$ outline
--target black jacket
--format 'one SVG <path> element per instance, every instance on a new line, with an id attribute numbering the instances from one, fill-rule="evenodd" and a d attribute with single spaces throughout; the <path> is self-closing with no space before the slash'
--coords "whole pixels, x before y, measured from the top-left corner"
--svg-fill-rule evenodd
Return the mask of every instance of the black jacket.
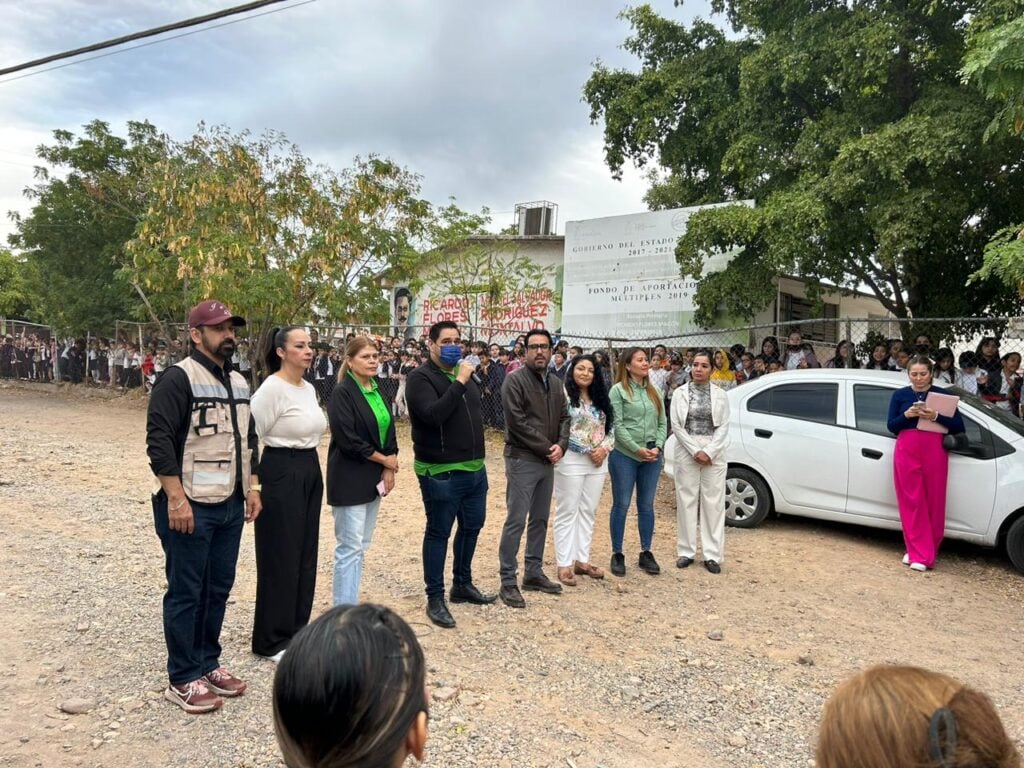
<path id="1" fill-rule="evenodd" d="M 485 451 L 480 389 L 471 379 L 467 384 L 451 380 L 431 359 L 408 374 L 406 385 L 406 399 L 410 417 L 415 459 L 430 463 L 454 463 L 485 458 Z"/>
<path id="2" fill-rule="evenodd" d="M 385 441 L 381 444 L 378 424 L 375 416 L 358 384 L 346 373 L 332 390 L 327 410 L 331 434 L 327 463 L 327 501 L 333 506 L 352 506 L 371 502 L 378 496 L 377 485 L 381 480 L 384 466 L 369 459 L 375 451 L 388 455 L 398 454 L 398 448 L 393 419 L 388 428 Z"/>
<path id="3" fill-rule="evenodd" d="M 506 377 L 502 390 L 502 399 L 505 421 L 505 456 L 547 462 L 547 456 L 553 445 L 559 444 L 564 452 L 568 446 L 570 422 L 562 380 L 549 371 L 546 381 L 533 370 L 523 367 Z"/>

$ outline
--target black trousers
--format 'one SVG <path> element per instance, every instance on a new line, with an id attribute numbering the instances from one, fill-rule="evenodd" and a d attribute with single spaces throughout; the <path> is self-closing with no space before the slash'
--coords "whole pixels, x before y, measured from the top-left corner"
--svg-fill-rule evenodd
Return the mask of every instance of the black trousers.
<path id="1" fill-rule="evenodd" d="M 315 593 L 319 524 L 324 488 L 317 449 L 299 450 L 266 447 L 263 452 L 259 471 L 263 509 L 254 524 L 257 586 L 252 643 L 253 653 L 270 657 L 286 648 L 294 635 L 309 622 Z"/>

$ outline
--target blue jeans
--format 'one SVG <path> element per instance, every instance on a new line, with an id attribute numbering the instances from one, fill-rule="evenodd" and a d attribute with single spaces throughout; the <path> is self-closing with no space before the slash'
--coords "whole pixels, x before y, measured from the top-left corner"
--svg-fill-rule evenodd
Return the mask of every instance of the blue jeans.
<path id="1" fill-rule="evenodd" d="M 163 625 L 168 654 L 168 673 L 171 684 L 182 685 L 195 680 L 219 667 L 221 648 L 219 639 L 228 597 L 234 582 L 241 535 L 244 523 L 244 501 L 238 492 L 221 504 L 209 505 L 191 502 L 194 519 L 194 531 L 190 534 L 169 530 L 167 499 L 162 491 L 152 497 L 155 529 L 164 549 L 167 587 L 163 602 Z"/>
<path id="2" fill-rule="evenodd" d="M 381 500 L 379 496 L 367 504 L 344 506 L 334 506 L 333 510 L 336 541 L 333 583 L 333 605 L 357 604 L 365 554 L 372 541 Z"/>
<path id="3" fill-rule="evenodd" d="M 473 472 L 456 471 L 418 477 L 426 514 L 426 523 L 422 551 L 425 587 L 428 598 L 444 596 L 444 571 L 449 539 L 454 522 L 459 521 L 454 541 L 452 570 L 454 587 L 472 584 L 472 562 L 479 533 L 485 521 L 488 484 L 486 469 Z"/>
<path id="4" fill-rule="evenodd" d="M 635 486 L 637 501 L 637 518 L 641 550 L 646 551 L 651 549 L 655 522 L 653 504 L 663 460 L 661 453 L 656 462 L 642 462 L 634 459 L 618 450 L 613 450 L 608 458 L 608 462 L 612 491 L 612 505 L 610 517 L 611 544 L 613 553 L 621 553 L 627 513 Z"/>

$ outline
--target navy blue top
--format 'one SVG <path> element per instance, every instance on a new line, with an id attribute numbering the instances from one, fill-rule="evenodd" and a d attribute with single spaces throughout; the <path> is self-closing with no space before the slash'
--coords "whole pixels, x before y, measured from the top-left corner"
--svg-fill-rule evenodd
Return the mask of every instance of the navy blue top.
<path id="1" fill-rule="evenodd" d="M 915 392 L 910 385 L 894 392 L 890 401 L 887 426 L 889 431 L 896 434 L 906 429 L 917 429 L 918 418 L 908 418 L 903 414 L 915 401 L 924 400 L 930 392 L 949 394 L 943 388 L 931 386 L 927 392 Z M 962 418 L 957 408 L 952 417 L 937 414 L 937 423 L 947 428 L 948 432 L 952 434 L 965 432 L 965 426 Z"/>

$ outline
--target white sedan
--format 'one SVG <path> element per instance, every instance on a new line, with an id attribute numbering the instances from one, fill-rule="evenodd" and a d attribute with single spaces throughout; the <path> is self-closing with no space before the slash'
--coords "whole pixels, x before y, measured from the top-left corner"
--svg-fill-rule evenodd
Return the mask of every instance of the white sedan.
<path id="1" fill-rule="evenodd" d="M 813 369 L 770 374 L 732 389 L 728 393 L 731 413 L 726 500 L 727 524 L 738 527 L 755 527 L 774 512 L 893 529 L 900 529 L 892 469 L 895 438 L 887 429 L 888 406 L 893 391 L 908 384 L 905 374 L 862 370 Z M 954 387 L 949 390 L 961 397 L 960 410 L 966 426 L 965 436 L 944 438 L 950 453 L 946 537 L 1004 549 L 1017 570 L 1024 571 L 1024 422 L 997 408 Z M 665 472 L 672 476 L 675 438 L 671 435 L 665 447 Z"/>

